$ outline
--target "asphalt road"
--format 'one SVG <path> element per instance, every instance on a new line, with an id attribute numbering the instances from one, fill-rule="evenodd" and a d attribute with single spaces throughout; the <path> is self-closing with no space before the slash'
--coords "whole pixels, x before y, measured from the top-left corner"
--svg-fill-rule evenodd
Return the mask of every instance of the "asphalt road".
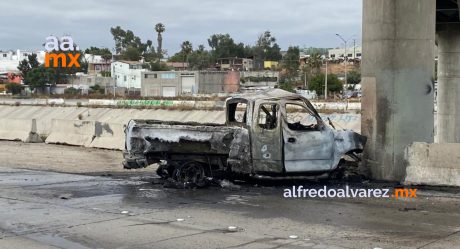
<path id="1" fill-rule="evenodd" d="M 379 199 L 373 198 L 351 199 L 283 199 L 283 189 L 294 184 L 310 187 L 326 184 L 330 187 L 341 186 L 346 183 L 282 182 L 269 187 L 270 183 L 244 183 L 232 188 L 222 188 L 214 186 L 205 189 L 185 190 L 163 188 L 154 174 L 145 170 L 140 172 L 112 170 L 110 165 L 116 165 L 120 152 L 41 144 L 23 146 L 13 142 L 0 142 L 0 152 L 13 147 L 16 155 L 1 153 L 0 172 L 0 248 L 68 248 L 72 249 L 89 248 L 457 248 L 460 243 L 460 195 L 458 189 L 418 189 L 417 199 Z M 54 158 L 56 153 L 69 157 L 76 153 L 81 159 L 76 158 L 71 165 Z M 373 187 L 392 185 L 388 183 L 366 183 L 353 186 Z M 40 149 L 46 155 L 48 150 L 52 156 L 39 156 Z M 237 227 L 229 232 L 228 226 Z M 77 168 L 89 169 L 85 173 Z M 104 160 L 95 160 L 104 156 Z M 27 159 L 29 164 L 22 163 Z"/>

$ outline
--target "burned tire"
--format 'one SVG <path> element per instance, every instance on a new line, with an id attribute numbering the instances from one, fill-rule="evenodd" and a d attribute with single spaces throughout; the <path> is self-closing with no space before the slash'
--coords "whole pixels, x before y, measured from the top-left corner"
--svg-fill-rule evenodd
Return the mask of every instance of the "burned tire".
<path id="1" fill-rule="evenodd" d="M 173 172 L 172 167 L 168 165 L 160 165 L 157 169 L 156 171 L 157 175 L 164 179 L 170 178 Z"/>
<path id="2" fill-rule="evenodd" d="M 205 169 L 204 170 L 203 164 L 196 162 L 187 162 L 178 167 L 176 167 L 173 173 L 173 179 L 185 187 L 205 187 L 207 184 Z"/>

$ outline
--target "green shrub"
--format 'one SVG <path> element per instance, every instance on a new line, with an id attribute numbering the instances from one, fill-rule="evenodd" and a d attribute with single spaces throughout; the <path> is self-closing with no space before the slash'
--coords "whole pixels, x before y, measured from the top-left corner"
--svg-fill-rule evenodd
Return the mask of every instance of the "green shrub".
<path id="1" fill-rule="evenodd" d="M 80 94 L 80 90 L 72 87 L 65 89 L 64 92 L 65 94 L 74 95 Z"/>
<path id="2" fill-rule="evenodd" d="M 23 89 L 23 86 L 17 83 L 8 83 L 7 85 L 6 83 L 6 88 L 7 92 L 13 94 L 11 95 L 15 95 L 20 94 Z"/>

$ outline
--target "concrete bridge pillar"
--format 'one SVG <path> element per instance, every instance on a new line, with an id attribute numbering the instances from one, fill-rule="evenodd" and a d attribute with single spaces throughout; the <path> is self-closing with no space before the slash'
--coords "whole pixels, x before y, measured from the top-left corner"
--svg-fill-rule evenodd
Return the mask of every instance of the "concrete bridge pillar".
<path id="1" fill-rule="evenodd" d="M 435 139 L 437 143 L 460 143 L 460 23 L 455 24 L 440 24 L 437 28 L 438 56 L 438 79 L 437 110 L 437 127 Z"/>
<path id="2" fill-rule="evenodd" d="M 368 137 L 368 141 L 364 155 L 364 164 L 374 179 L 391 180 L 401 181 L 405 173 L 404 151 L 405 147 L 415 141 L 422 142 L 433 142 L 434 128 L 433 103 L 434 99 L 433 91 L 436 1 L 430 0 L 363 0 L 363 40 L 362 85 L 363 92 L 362 105 L 362 133 Z"/>

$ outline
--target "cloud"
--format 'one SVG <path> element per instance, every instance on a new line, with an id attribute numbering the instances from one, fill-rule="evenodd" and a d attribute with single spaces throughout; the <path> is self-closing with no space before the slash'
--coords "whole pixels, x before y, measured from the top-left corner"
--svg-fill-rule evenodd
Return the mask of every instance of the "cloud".
<path id="1" fill-rule="evenodd" d="M 164 35 L 164 46 L 171 54 L 178 50 L 182 41 L 189 40 L 196 46 L 200 44 L 207 45 L 207 38 L 214 33 L 229 33 L 237 41 L 253 45 L 258 35 L 268 29 L 278 40 L 282 48 L 286 49 L 289 45 L 329 47 L 339 46 L 340 42 L 333 34 L 340 33 L 347 37 L 355 34 L 359 40 L 361 33 L 362 0 L 329 0 L 325 1 L 305 0 L 264 1 L 260 0 L 238 0 L 228 1 L 206 0 L 170 0 L 166 1 L 134 0 L 129 1 L 123 0 L 52 0 L 48 1 L 22 0 L 18 1 L 0 1 L 0 8 L 3 12 L 0 21 L 0 49 L 39 49 L 46 36 L 71 34 L 80 47 L 98 46 L 112 48 L 114 45 L 109 27 L 120 26 L 125 29 L 130 29 L 144 40 L 150 39 L 156 43 L 155 24 L 160 21 L 167 26 Z M 15 11 L 3 11 L 11 9 Z"/>

